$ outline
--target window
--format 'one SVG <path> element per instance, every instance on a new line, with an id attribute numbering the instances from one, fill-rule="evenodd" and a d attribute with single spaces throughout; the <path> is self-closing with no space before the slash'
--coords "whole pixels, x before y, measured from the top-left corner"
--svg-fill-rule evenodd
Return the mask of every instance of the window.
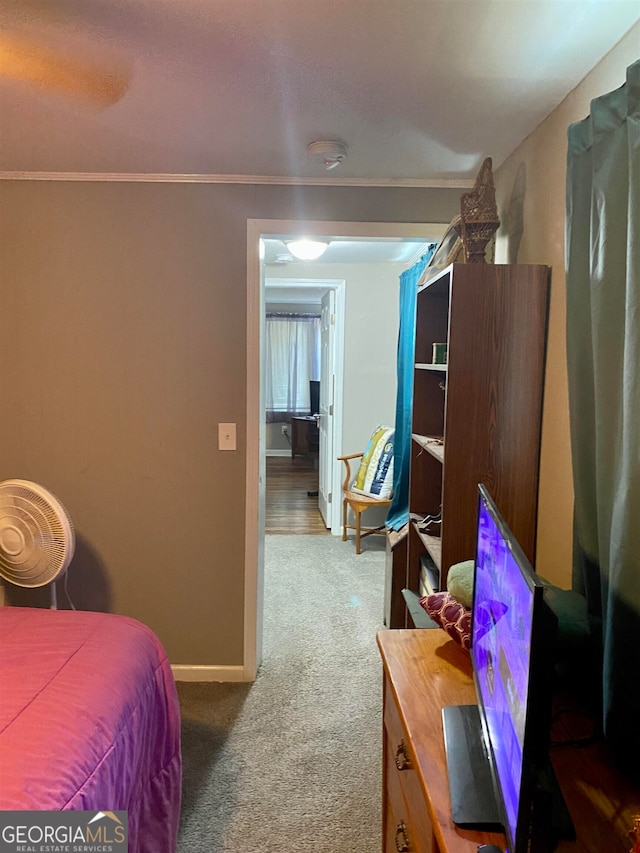
<path id="1" fill-rule="evenodd" d="M 310 414 L 309 381 L 320 379 L 320 316 L 313 314 L 297 314 L 269 313 L 266 318 L 265 341 L 265 405 L 267 422 L 289 421 L 292 415 Z"/>

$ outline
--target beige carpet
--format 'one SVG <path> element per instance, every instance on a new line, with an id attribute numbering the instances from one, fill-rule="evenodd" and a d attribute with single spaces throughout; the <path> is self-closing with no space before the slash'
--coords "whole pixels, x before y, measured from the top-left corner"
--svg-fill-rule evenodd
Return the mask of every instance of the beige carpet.
<path id="1" fill-rule="evenodd" d="M 266 537 L 264 659 L 255 684 L 179 684 L 183 721 L 184 792 L 178 853 L 356 853 L 377 853 L 381 848 L 381 667 L 374 635 L 382 626 L 384 573 L 384 538 L 371 536 L 364 544 L 365 552 L 356 557 L 353 544 L 331 536 L 270 536 Z"/>

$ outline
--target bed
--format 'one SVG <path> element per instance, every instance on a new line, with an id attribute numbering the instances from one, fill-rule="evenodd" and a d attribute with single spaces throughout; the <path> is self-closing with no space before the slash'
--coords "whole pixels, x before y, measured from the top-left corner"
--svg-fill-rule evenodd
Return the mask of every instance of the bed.
<path id="1" fill-rule="evenodd" d="M 154 632 L 134 619 L 111 614 L 10 607 L 0 608 L 0 810 L 128 810 L 129 853 L 174 853 L 179 820 L 181 787 L 180 718 L 176 688 L 166 654 Z"/>

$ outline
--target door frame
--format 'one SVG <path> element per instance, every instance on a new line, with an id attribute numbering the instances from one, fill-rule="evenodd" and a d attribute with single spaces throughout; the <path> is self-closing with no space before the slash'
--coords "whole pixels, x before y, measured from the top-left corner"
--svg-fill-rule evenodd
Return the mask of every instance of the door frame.
<path id="1" fill-rule="evenodd" d="M 255 679 L 262 655 L 264 562 L 264 499 L 265 495 L 264 450 L 265 433 L 260 416 L 263 405 L 263 394 L 260 365 L 264 306 L 263 264 L 260 256 L 260 238 L 285 234 L 303 236 L 333 237 L 338 236 L 357 239 L 414 238 L 429 240 L 441 238 L 448 227 L 448 223 L 399 223 L 261 219 L 247 219 L 246 362 L 245 481 L 245 531 L 243 665 L 243 680 L 251 681 Z"/>
<path id="2" fill-rule="evenodd" d="M 335 473 L 335 447 L 342 447 L 342 405 L 343 394 L 342 381 L 343 371 L 337 372 L 337 365 L 343 366 L 344 358 L 344 335 L 338 340 L 338 316 L 344 308 L 344 303 L 339 306 L 336 288 L 326 290 L 321 302 L 321 318 L 320 341 L 321 345 L 320 398 L 318 423 L 319 441 L 318 470 L 318 496 L 320 513 L 331 533 L 335 534 L 335 509 L 337 501 L 333 499 L 337 493 Z M 323 431 L 325 435 L 325 445 L 323 449 Z M 346 282 L 342 281 L 342 291 Z"/>

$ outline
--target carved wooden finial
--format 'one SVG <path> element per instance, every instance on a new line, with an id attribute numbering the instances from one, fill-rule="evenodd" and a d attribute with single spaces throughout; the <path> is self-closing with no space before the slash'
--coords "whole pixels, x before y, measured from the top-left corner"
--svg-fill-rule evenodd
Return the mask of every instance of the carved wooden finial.
<path id="1" fill-rule="evenodd" d="M 472 190 L 462 195 L 460 201 L 460 217 L 456 219 L 455 226 L 463 245 L 466 263 L 485 262 L 485 248 L 500 225 L 495 198 L 495 190 L 492 171 L 492 157 L 486 157 L 478 173 Z"/>

